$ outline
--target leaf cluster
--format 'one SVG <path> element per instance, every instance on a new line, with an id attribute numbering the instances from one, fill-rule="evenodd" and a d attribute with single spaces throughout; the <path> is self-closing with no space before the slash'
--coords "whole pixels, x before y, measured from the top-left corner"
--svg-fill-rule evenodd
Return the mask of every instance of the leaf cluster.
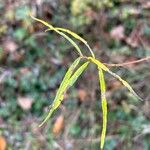
<path id="1" fill-rule="evenodd" d="M 99 77 L 100 88 L 101 94 L 102 111 L 103 121 L 101 137 L 100 141 L 100 148 L 103 149 L 105 140 L 107 125 L 107 109 L 106 90 L 106 86 L 104 76 L 104 72 L 106 72 L 110 74 L 121 82 L 134 96 L 140 99 L 141 99 L 134 91 L 130 85 L 129 83 L 124 80 L 118 75 L 110 70 L 106 65 L 97 59 L 96 59 L 94 54 L 92 50 L 88 44 L 86 40 L 85 40 L 81 37 L 75 33 L 67 29 L 63 28 L 55 27 L 40 19 L 36 18 L 31 15 L 30 15 L 33 19 L 44 24 L 44 25 L 49 28 L 45 32 L 53 30 L 54 31 L 58 34 L 62 36 L 70 42 L 74 47 L 79 56 L 72 64 L 67 71 L 58 89 L 54 100 L 50 108 L 49 112 L 47 116 L 44 120 L 39 126 L 41 127 L 44 123 L 46 123 L 51 116 L 54 111 L 61 105 L 61 103 L 63 100 L 65 92 L 72 86 L 74 85 L 74 84 L 81 75 L 87 68 L 90 63 L 96 65 Z M 83 43 L 87 47 L 89 51 L 91 56 L 84 56 L 80 48 L 79 47 L 70 36 L 71 36 L 77 40 L 78 40 Z M 85 63 L 81 64 L 81 60 L 85 61 L 83 62 Z"/>

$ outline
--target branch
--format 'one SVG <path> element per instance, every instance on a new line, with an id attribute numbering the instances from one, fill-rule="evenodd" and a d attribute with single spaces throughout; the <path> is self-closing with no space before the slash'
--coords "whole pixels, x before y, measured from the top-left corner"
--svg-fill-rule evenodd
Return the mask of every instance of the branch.
<path id="1" fill-rule="evenodd" d="M 112 64 L 104 63 L 106 65 L 111 67 L 115 67 L 126 66 L 133 64 L 134 64 L 146 61 L 150 61 L 150 56 L 137 60 L 129 62 L 116 64 Z"/>

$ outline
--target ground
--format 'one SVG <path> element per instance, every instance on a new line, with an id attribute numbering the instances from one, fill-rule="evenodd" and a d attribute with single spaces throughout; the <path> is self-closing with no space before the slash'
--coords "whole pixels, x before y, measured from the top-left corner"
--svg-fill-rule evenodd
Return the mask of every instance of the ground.
<path id="1" fill-rule="evenodd" d="M 78 81 L 65 95 L 64 101 L 59 109 L 55 112 L 50 120 L 41 128 L 37 127 L 45 117 L 54 98 L 57 90 L 66 71 L 69 66 L 77 56 L 72 45 L 54 32 L 44 32 L 46 27 L 30 18 L 27 12 L 32 12 L 33 15 L 46 21 L 55 26 L 68 28 L 87 40 L 98 59 L 105 63 L 121 63 L 138 60 L 145 57 L 150 56 L 150 28 L 149 15 L 150 3 L 145 0 L 136 0 L 132 2 L 128 0 L 99 1 L 85 0 L 54 0 L 28 0 L 24 1 L 14 0 L 0 0 L 0 150 L 6 150 L 5 146 L 9 150 L 44 150 L 73 150 L 98 150 L 100 135 L 102 127 L 102 115 L 100 94 L 98 82 L 98 75 L 96 74 L 94 65 L 90 65 L 87 71 L 80 77 Z M 143 99 L 145 101 L 140 101 L 133 96 L 121 83 L 106 73 L 107 92 L 106 94 L 109 108 L 108 117 L 108 126 L 106 140 L 104 150 L 125 150 L 129 149 L 136 150 L 150 150 L 150 141 L 150 110 L 149 112 L 150 105 L 150 67 L 150 62 L 147 61 L 122 67 L 109 67 L 115 72 L 128 82 Z M 78 42 L 79 46 L 83 49 L 85 55 L 90 55 L 82 43 Z"/>

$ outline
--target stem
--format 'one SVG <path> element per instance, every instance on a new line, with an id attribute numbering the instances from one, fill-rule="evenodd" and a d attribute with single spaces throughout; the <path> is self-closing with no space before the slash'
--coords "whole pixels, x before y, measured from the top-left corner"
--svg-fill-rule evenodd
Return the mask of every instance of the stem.
<path id="1" fill-rule="evenodd" d="M 106 65 L 112 67 L 118 67 L 125 66 L 138 63 L 146 61 L 149 61 L 150 60 L 150 56 L 137 60 L 129 62 L 121 63 L 117 64 L 113 64 L 103 63 Z"/>

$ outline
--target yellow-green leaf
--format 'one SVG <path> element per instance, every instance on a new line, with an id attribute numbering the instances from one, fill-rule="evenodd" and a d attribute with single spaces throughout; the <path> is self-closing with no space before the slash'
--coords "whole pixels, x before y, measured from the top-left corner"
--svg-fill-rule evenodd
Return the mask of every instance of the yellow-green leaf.
<path id="1" fill-rule="evenodd" d="M 80 57 L 76 59 L 72 64 L 66 73 L 62 82 L 61 83 L 60 88 L 60 92 L 62 90 L 64 85 L 65 85 L 65 82 L 69 82 L 68 81 L 70 78 L 74 70 L 77 66 L 79 63 L 81 59 Z"/>
<path id="2" fill-rule="evenodd" d="M 99 79 L 101 94 L 101 99 L 102 107 L 103 121 L 102 130 L 101 137 L 101 141 L 100 148 L 103 149 L 105 141 L 106 132 L 107 126 L 107 107 L 106 92 L 106 87 L 104 77 L 103 70 L 101 68 L 97 68 L 99 69 Z"/>
<path id="3" fill-rule="evenodd" d="M 130 83 L 128 83 L 124 80 L 118 75 L 110 70 L 109 69 L 108 67 L 107 67 L 102 63 L 98 60 L 94 58 L 90 57 L 88 57 L 89 60 L 95 64 L 100 68 L 105 71 L 109 73 L 120 81 L 121 81 L 124 86 L 135 96 L 139 99 L 142 100 L 135 92 L 131 86 L 128 84 Z"/>
<path id="4" fill-rule="evenodd" d="M 71 31 L 72 30 L 64 29 L 66 28 L 55 27 L 56 30 L 62 31 L 67 33 L 71 35 L 75 38 L 84 43 L 85 44 L 87 44 L 87 41 L 85 40 L 77 34 L 76 33 Z M 46 32 L 50 30 L 52 29 L 47 29 Z"/>
<path id="5" fill-rule="evenodd" d="M 144 100 L 138 96 L 128 82 L 122 79 L 120 76 L 113 72 L 109 70 L 108 72 L 113 76 L 119 80 L 120 81 L 121 81 L 124 86 L 136 97 L 142 101 Z"/>
<path id="6" fill-rule="evenodd" d="M 98 68 L 104 69 L 103 70 L 108 72 L 109 70 L 105 65 L 98 60 L 94 58 L 90 57 L 88 57 L 89 60 L 98 66 Z"/>
<path id="7" fill-rule="evenodd" d="M 57 109 L 61 103 L 61 102 L 63 99 L 63 95 L 67 88 L 69 83 L 69 80 L 74 70 L 77 66 L 79 63 L 81 58 L 79 58 L 81 57 L 77 58 L 69 68 L 64 77 L 56 94 L 56 96 L 53 102 L 52 107 L 51 107 L 49 112 L 47 116 L 44 120 L 39 126 L 41 127 L 51 116 L 55 109 Z"/>
<path id="8" fill-rule="evenodd" d="M 49 29 L 54 31 L 68 40 L 75 48 L 81 57 L 82 55 L 83 57 L 83 55 L 78 45 L 68 36 L 62 32 L 58 30 L 54 27 L 46 22 L 42 20 L 32 16 L 33 15 L 30 15 L 33 19 L 39 22 L 40 22 L 49 28 Z"/>
<path id="9" fill-rule="evenodd" d="M 54 29 L 65 32 L 71 35 L 78 40 L 84 43 L 87 47 L 91 54 L 94 59 L 95 57 L 95 56 L 92 50 L 85 39 L 84 39 L 74 32 L 70 30 L 63 28 L 59 28 L 57 27 Z M 47 29 L 46 31 L 53 30 L 51 29 Z"/>
<path id="10" fill-rule="evenodd" d="M 69 85 L 68 86 L 70 87 L 75 83 L 78 78 L 83 72 L 87 67 L 89 63 L 90 62 L 85 62 L 84 64 L 80 66 L 72 76 L 69 81 Z"/>

